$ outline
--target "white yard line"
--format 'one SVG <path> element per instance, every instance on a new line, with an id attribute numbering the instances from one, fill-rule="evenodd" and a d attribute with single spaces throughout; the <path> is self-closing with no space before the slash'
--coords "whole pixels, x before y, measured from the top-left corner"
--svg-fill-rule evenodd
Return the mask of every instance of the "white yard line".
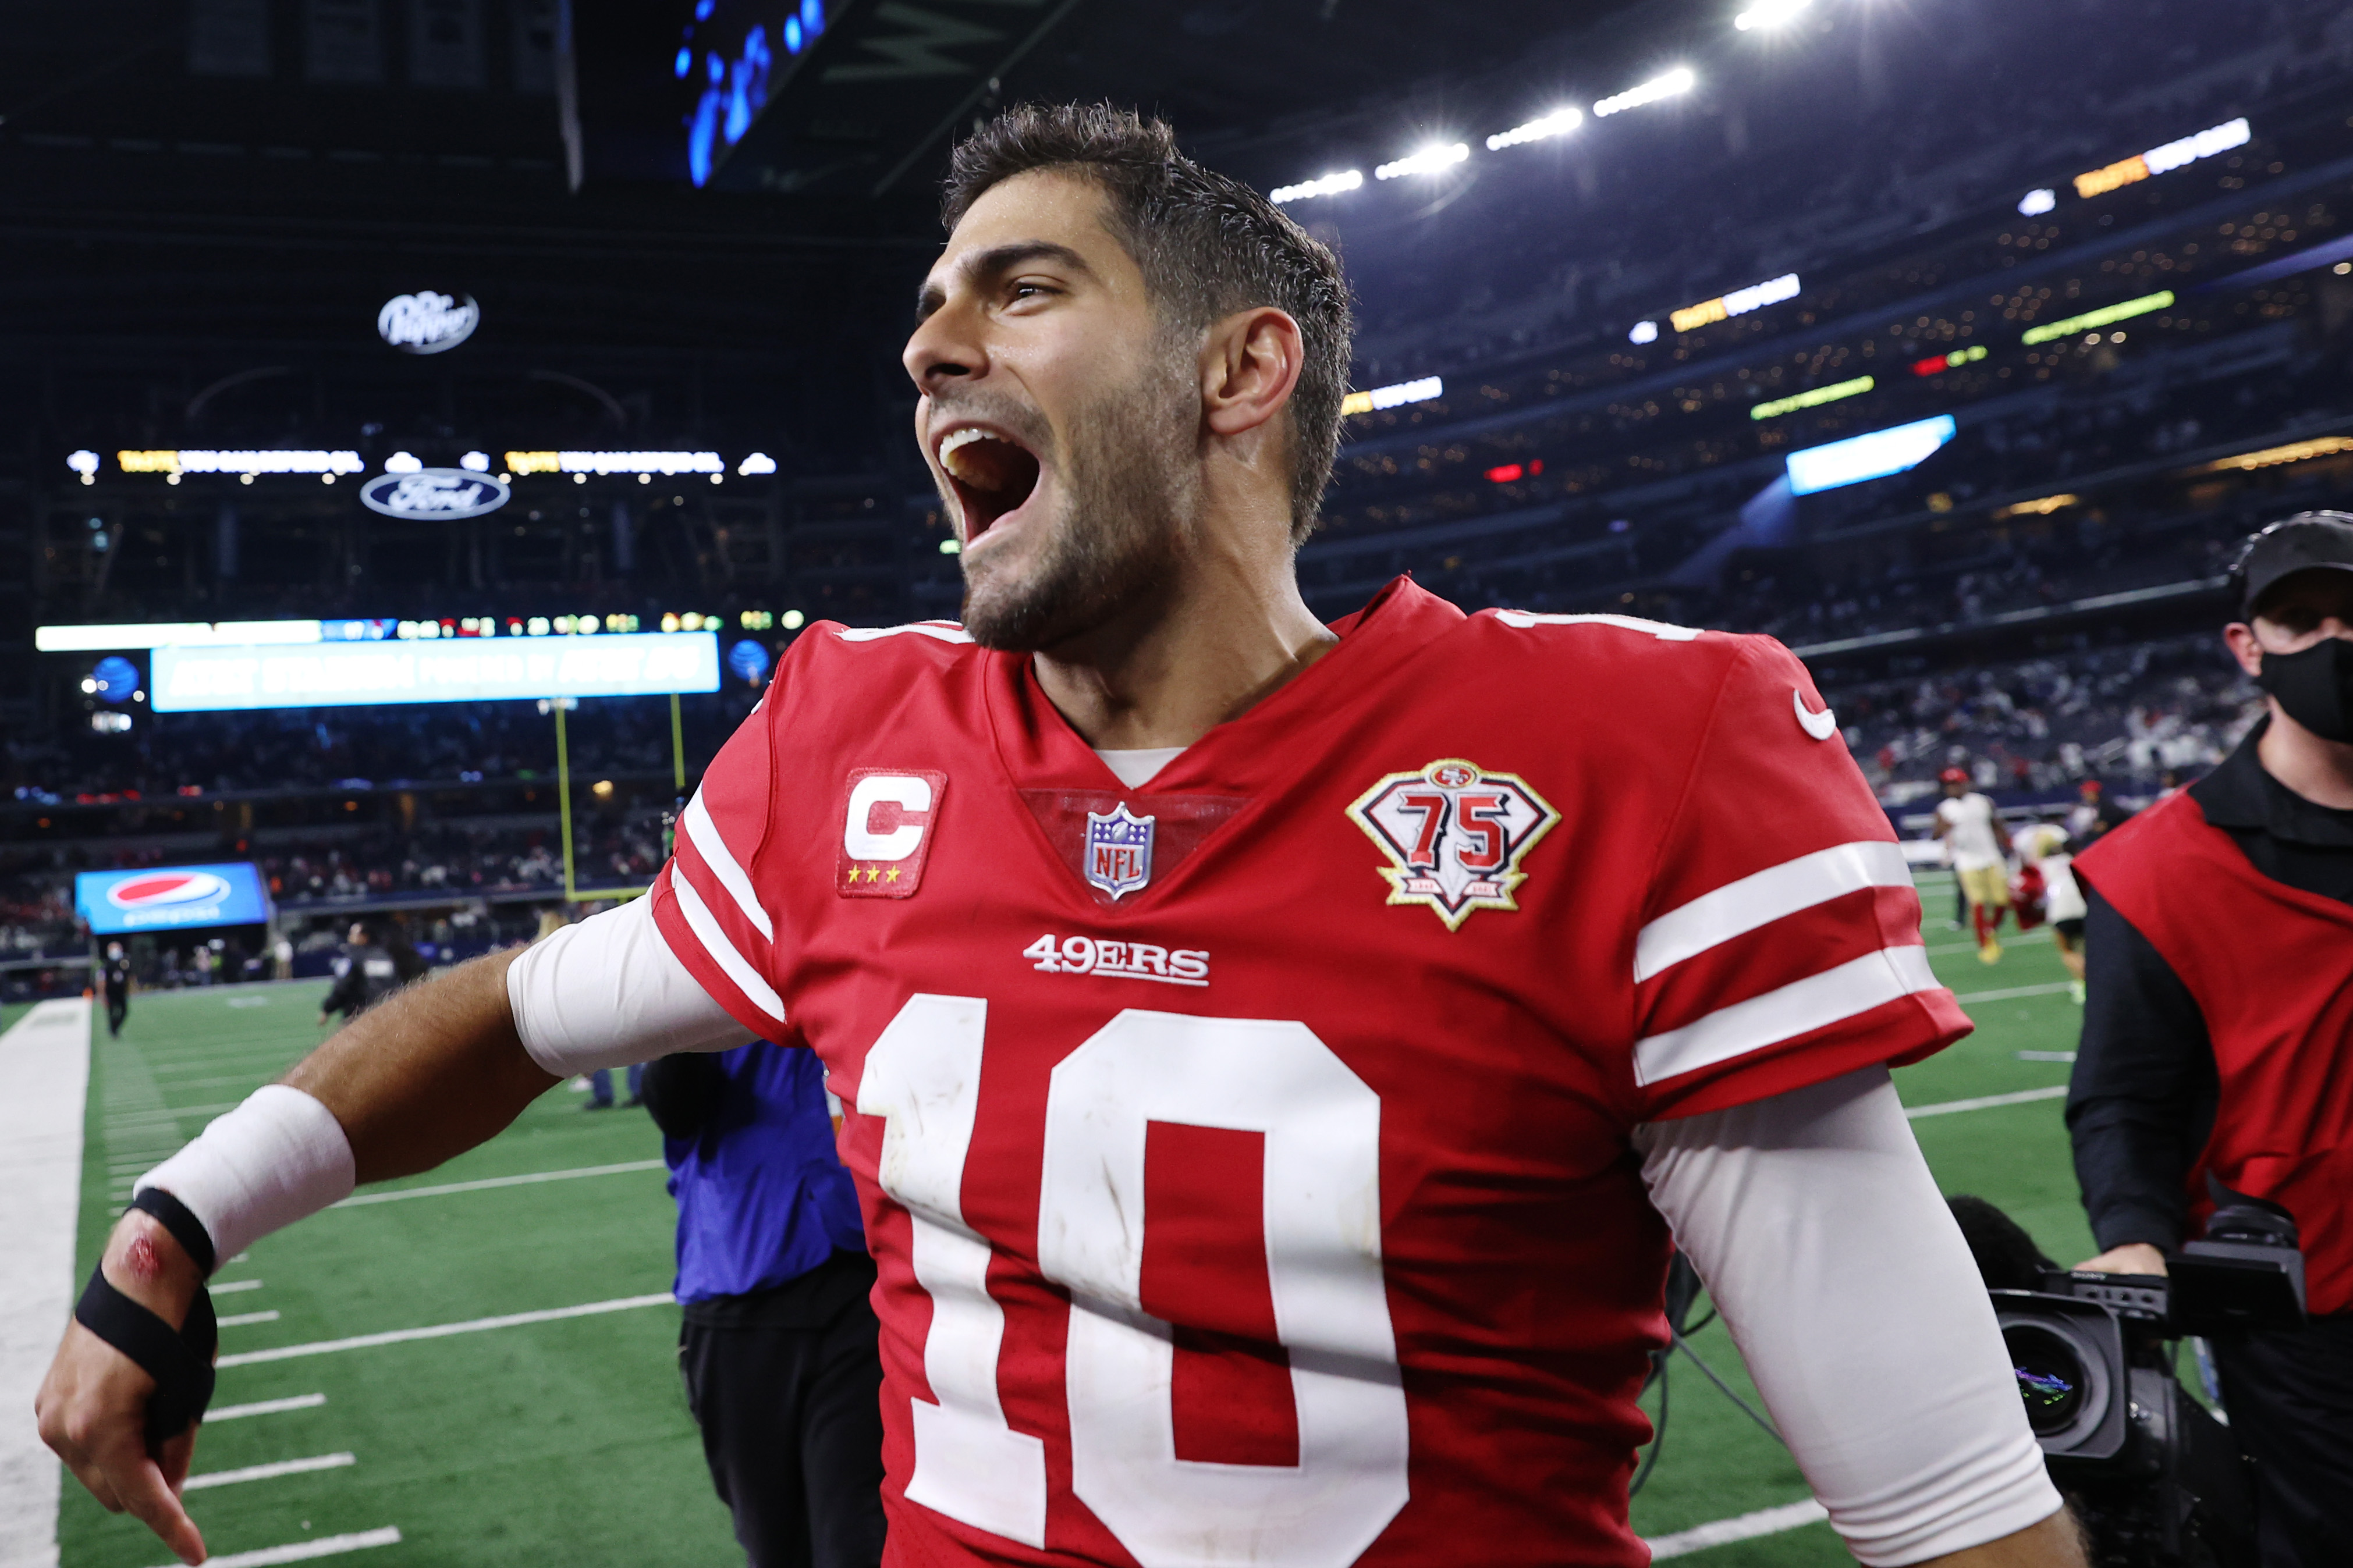
<path id="1" fill-rule="evenodd" d="M 262 1288 L 263 1282 L 258 1279 L 227 1282 L 215 1282 L 208 1285 L 209 1293 L 215 1296 L 248 1291 Z"/>
<path id="2" fill-rule="evenodd" d="M 222 1328 L 243 1326 L 277 1321 L 280 1317 L 280 1312 L 276 1310 L 220 1316 L 217 1320 L 218 1326 Z"/>
<path id="3" fill-rule="evenodd" d="M 2055 982 L 2031 985 L 1958 994 L 1955 999 L 1960 1003 L 1979 1003 L 2064 993 L 2070 989 L 2073 982 Z"/>
<path id="4" fill-rule="evenodd" d="M 1906 1118 L 1915 1119 L 2059 1099 L 2068 1094 L 2068 1086 L 2062 1085 L 2026 1090 L 1905 1108 Z"/>
<path id="5" fill-rule="evenodd" d="M 76 998 L 44 1002 L 26 1011 L 0 1042 L 0 1563 L 55 1563 L 61 1467 L 37 1436 L 30 1408 L 75 1296 L 75 1249 L 90 1064 L 90 1003 Z"/>
<path id="6" fill-rule="evenodd" d="M 1708 1548 L 1788 1531 L 1828 1519 L 1827 1510 L 1818 1500 L 1809 1500 L 1705 1524 L 1646 1542 L 1654 1562 L 1690 1554 Z"/>
<path id="7" fill-rule="evenodd" d="M 368 1205 L 412 1199 L 665 1168 L 666 1162 L 659 1158 L 589 1167 L 569 1169 L 356 1194 L 332 1206 L 338 1208 Z"/>
<path id="8" fill-rule="evenodd" d="M 273 1568 L 277 1565 L 347 1553 L 365 1549 L 399 1543 L 403 1537 L 397 1528 L 386 1527 L 376 1530 L 293 1542 L 283 1545 L 206 1559 L 209 1568 Z M 165 1568 L 178 1568 L 175 1563 Z"/>
<path id="9" fill-rule="evenodd" d="M 355 1456 L 347 1452 L 280 1461 L 187 1477 L 183 1490 L 196 1490 L 347 1467 L 355 1464 Z"/>
<path id="10" fill-rule="evenodd" d="M 225 1421 L 318 1407 L 327 1403 L 323 1392 L 219 1407 L 208 1410 L 203 1419 L 206 1425 Z"/>
<path id="11" fill-rule="evenodd" d="M 351 1350 L 414 1342 L 670 1304 L 673 1300 L 668 1291 L 558 1309 L 537 1310 L 415 1329 L 396 1331 L 220 1356 L 216 1365 L 222 1368 L 301 1358 Z"/>

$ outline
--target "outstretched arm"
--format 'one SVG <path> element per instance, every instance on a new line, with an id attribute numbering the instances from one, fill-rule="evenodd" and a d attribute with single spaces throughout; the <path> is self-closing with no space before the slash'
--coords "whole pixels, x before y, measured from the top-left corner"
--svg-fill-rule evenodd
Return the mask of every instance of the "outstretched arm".
<path id="1" fill-rule="evenodd" d="M 219 1258 L 343 1197 L 353 1184 L 422 1172 L 492 1137 L 566 1073 L 691 1049 L 720 1049 L 741 1042 L 745 1030 L 707 997 L 670 954 L 643 900 L 561 931 L 527 952 L 491 954 L 403 990 L 359 1017 L 139 1184 L 174 1195 L 206 1232 Z M 201 1562 L 205 1546 L 176 1497 L 194 1446 L 193 1428 L 150 1453 L 143 1427 L 154 1381 L 121 1352 L 72 1321 L 35 1404 L 42 1436 L 106 1508 L 137 1515 L 187 1563 Z M 116 1226 L 100 1267 L 114 1288 L 177 1329 L 204 1281 L 197 1261 L 153 1217 L 133 1210 Z"/>

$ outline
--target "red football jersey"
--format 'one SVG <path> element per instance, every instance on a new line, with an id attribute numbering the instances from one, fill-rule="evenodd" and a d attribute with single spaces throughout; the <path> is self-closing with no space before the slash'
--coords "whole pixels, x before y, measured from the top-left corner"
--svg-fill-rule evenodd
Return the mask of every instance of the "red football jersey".
<path id="1" fill-rule="evenodd" d="M 818 1050 L 849 1115 L 841 1133 L 878 1265 L 892 1562 L 1046 1564 L 1643 1563 L 1625 1505 L 1647 1352 L 1662 1343 L 1666 1227 L 1645 1196 L 1628 1129 L 1929 1054 L 1969 1027 L 1926 965 L 1908 868 L 1801 665 L 1778 644 L 1618 616 L 1462 612 L 1402 580 L 1337 626 L 1340 645 L 1255 709 L 1207 734 L 1140 790 L 1124 789 L 1043 696 L 1028 658 L 980 650 L 954 625 L 806 630 L 781 661 L 765 703 L 713 762 L 655 893 L 658 922 L 680 958 L 748 1028 Z"/>

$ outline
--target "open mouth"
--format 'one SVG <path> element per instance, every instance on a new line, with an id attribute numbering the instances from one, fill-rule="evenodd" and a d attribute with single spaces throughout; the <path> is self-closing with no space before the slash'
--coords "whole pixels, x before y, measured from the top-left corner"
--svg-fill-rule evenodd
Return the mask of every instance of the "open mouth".
<path id="1" fill-rule="evenodd" d="M 964 543 L 967 549 L 997 521 L 1022 506 L 1035 490 L 1041 474 L 1038 457 L 1009 438 L 978 427 L 967 426 L 955 430 L 938 444 L 937 459 L 955 489 L 965 525 Z"/>

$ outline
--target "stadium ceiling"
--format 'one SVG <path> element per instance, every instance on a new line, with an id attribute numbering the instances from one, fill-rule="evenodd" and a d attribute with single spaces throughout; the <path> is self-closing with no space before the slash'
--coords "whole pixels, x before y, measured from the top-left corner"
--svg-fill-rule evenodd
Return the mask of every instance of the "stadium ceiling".
<path id="1" fill-rule="evenodd" d="M 750 132 L 719 155 L 711 184 L 724 188 L 926 197 L 955 132 L 976 114 L 1018 100 L 1106 100 L 1161 113 L 1195 146 L 1234 146 L 1299 124 L 1394 108 L 1412 87 L 1493 69 L 1630 12 L 1673 30 L 1692 6 L 1632 0 L 1512 0 L 1443 8 L 1399 0 L 1197 0 L 1193 5 L 1143 6 L 1102 0 L 862 0 L 838 6 L 825 31 L 792 61 Z"/>

